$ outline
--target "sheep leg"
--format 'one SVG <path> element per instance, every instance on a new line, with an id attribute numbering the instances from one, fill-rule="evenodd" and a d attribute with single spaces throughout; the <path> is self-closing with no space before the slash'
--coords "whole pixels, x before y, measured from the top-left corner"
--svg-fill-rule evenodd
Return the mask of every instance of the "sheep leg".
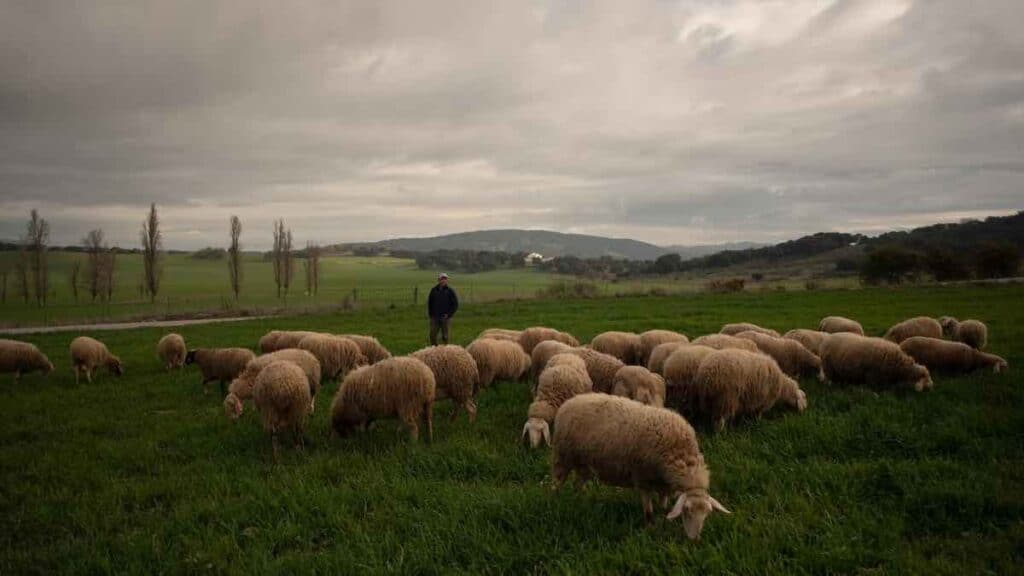
<path id="1" fill-rule="evenodd" d="M 653 505 L 652 498 L 650 493 L 646 491 L 641 491 L 641 498 L 645 522 L 651 522 L 653 518 Z"/>
<path id="2" fill-rule="evenodd" d="M 202 383 L 204 394 L 208 394 L 208 385 L 207 387 L 208 381 L 209 383 L 211 379 L 209 379 L 204 376 L 202 382 Z"/>
<path id="3" fill-rule="evenodd" d="M 433 402 L 429 401 L 424 404 L 424 421 L 427 431 L 427 439 L 428 443 L 433 443 L 432 426 L 432 420 Z"/>
<path id="4" fill-rule="evenodd" d="M 83 369 L 85 373 L 87 381 L 87 383 L 91 383 L 91 376 L 92 370 L 88 366 L 84 366 Z"/>
<path id="5" fill-rule="evenodd" d="M 477 408 L 472 398 L 469 398 L 464 404 L 464 408 L 468 414 L 469 420 L 471 424 L 475 422 L 477 412 Z"/>
<path id="6" fill-rule="evenodd" d="M 409 430 L 410 439 L 413 441 L 418 441 L 419 435 L 419 428 L 414 416 L 405 420 Z"/>
<path id="7" fill-rule="evenodd" d="M 463 406 L 453 401 L 452 405 L 452 409 L 450 415 L 450 421 L 455 422 L 459 413 L 459 409 Z"/>

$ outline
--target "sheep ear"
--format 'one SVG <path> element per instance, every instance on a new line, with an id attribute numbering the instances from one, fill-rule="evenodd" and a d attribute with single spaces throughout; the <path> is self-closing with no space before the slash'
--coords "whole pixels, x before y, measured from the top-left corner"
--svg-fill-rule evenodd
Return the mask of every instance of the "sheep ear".
<path id="1" fill-rule="evenodd" d="M 550 432 L 548 422 L 543 422 L 542 432 L 545 443 L 549 446 L 551 445 Z"/>
<path id="2" fill-rule="evenodd" d="M 522 432 L 521 440 L 525 440 L 527 438 L 529 430 L 530 425 L 528 420 L 526 424 L 525 422 Z"/>
<path id="3" fill-rule="evenodd" d="M 719 502 L 712 496 L 708 495 L 708 498 L 711 504 L 713 510 L 717 510 L 723 513 L 728 514 L 732 513 L 727 509 Z"/>
<path id="4" fill-rule="evenodd" d="M 682 514 L 684 501 L 684 495 L 680 494 L 676 501 L 675 505 L 673 507 L 666 517 L 669 520 L 673 520 L 677 518 Z"/>

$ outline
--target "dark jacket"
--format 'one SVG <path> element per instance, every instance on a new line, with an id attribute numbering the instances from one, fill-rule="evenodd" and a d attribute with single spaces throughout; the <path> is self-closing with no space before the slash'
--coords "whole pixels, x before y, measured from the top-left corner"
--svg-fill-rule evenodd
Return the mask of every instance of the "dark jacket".
<path id="1" fill-rule="evenodd" d="M 443 287 L 438 283 L 430 291 L 427 302 L 428 314 L 431 318 L 440 318 L 446 315 L 450 317 L 456 313 L 459 304 L 457 296 L 455 292 L 452 288 L 447 286 Z"/>

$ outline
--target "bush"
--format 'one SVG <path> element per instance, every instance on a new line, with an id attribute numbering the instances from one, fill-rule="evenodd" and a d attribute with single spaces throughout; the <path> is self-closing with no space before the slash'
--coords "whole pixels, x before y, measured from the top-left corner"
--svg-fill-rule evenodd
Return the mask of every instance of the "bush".
<path id="1" fill-rule="evenodd" d="M 885 282 L 891 284 L 897 284 L 915 278 L 920 265 L 920 259 L 918 253 L 896 246 L 889 246 L 876 249 L 868 254 L 860 273 L 862 279 L 865 284 L 873 285 Z"/>
<path id="2" fill-rule="evenodd" d="M 924 268 L 938 281 L 943 281 L 965 279 L 970 277 L 970 269 L 965 258 L 947 247 L 936 247 L 928 250 L 923 259 Z"/>
<path id="3" fill-rule="evenodd" d="M 706 286 L 707 291 L 715 293 L 733 293 L 743 291 L 745 284 L 745 280 L 741 278 L 732 278 L 730 279 L 716 279 L 709 282 Z"/>
<path id="4" fill-rule="evenodd" d="M 538 296 L 542 298 L 556 299 L 573 298 L 593 298 L 598 296 L 599 292 L 597 285 L 589 282 L 567 282 L 563 281 L 552 284 L 542 289 L 538 290 Z"/>
<path id="5" fill-rule="evenodd" d="M 993 278 L 1012 277 L 1016 275 L 1019 267 L 1021 257 L 1019 249 L 1015 245 L 1004 242 L 991 242 L 982 245 L 977 251 L 974 259 L 976 271 L 979 278 Z"/>
<path id="6" fill-rule="evenodd" d="M 225 258 L 227 254 L 224 248 L 207 247 L 193 253 L 191 256 L 192 259 L 203 260 L 221 260 Z"/>

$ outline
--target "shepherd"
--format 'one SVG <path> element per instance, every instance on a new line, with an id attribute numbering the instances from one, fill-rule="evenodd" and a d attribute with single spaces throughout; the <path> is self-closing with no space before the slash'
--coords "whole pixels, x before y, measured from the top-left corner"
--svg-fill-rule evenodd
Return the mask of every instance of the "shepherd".
<path id="1" fill-rule="evenodd" d="M 428 315 L 430 319 L 429 340 L 432 345 L 437 346 L 437 335 L 440 330 L 443 345 L 449 343 L 449 327 L 451 318 L 456 313 L 459 304 L 457 294 L 448 284 L 448 276 L 445 272 L 438 275 L 438 282 L 430 291 L 427 302 Z"/>

